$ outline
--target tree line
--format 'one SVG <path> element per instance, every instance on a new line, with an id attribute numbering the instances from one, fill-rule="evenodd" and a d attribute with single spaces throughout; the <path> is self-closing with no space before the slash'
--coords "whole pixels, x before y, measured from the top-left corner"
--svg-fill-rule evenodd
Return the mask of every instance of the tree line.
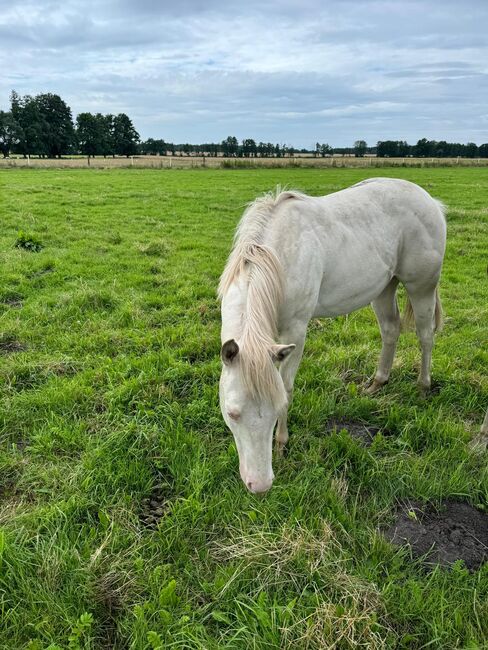
<path id="1" fill-rule="evenodd" d="M 466 144 L 454 143 L 443 141 L 428 140 L 424 138 L 419 140 L 415 145 L 410 145 L 405 141 L 394 141 L 390 140 L 377 142 L 376 155 L 380 157 L 432 157 L 441 158 L 445 157 L 488 158 L 488 142 L 479 146 L 472 142 Z"/>
<path id="2" fill-rule="evenodd" d="M 314 149 L 297 149 L 292 146 L 267 142 L 257 142 L 250 137 L 239 142 L 235 136 L 230 136 L 218 143 L 178 144 L 152 138 L 142 141 L 130 118 L 124 112 L 117 115 L 85 112 L 79 114 L 74 122 L 71 109 L 59 95 L 48 93 L 21 96 L 12 90 L 10 111 L 0 111 L 0 151 L 5 158 L 11 153 L 52 158 L 72 154 L 82 154 L 88 156 L 176 155 L 185 156 L 197 155 L 252 158 L 257 157 L 270 157 L 277 158 L 305 154 L 321 157 L 336 155 L 352 155 L 359 157 L 374 155 L 381 157 L 488 157 L 488 143 L 479 146 L 472 142 L 463 144 L 421 139 L 413 146 L 404 141 L 380 140 L 376 146 L 368 147 L 365 140 L 356 140 L 353 147 L 332 148 L 329 144 L 316 142 Z"/>
<path id="3" fill-rule="evenodd" d="M 5 157 L 12 153 L 54 158 L 64 155 L 80 153 L 89 156 L 99 155 L 108 156 L 122 155 L 127 156 L 137 154 L 140 138 L 130 118 L 124 112 L 117 115 L 103 114 L 80 113 L 74 123 L 70 107 L 59 95 L 48 93 L 21 96 L 13 91 L 10 98 L 10 111 L 0 111 L 0 150 Z"/>
<path id="4" fill-rule="evenodd" d="M 146 141 L 139 144 L 139 153 L 146 155 L 178 155 L 182 156 L 203 155 L 211 157 L 223 156 L 228 157 L 242 157 L 246 158 L 257 157 L 282 157 L 295 155 L 299 153 L 309 153 L 307 149 L 299 150 L 286 144 L 258 142 L 250 138 L 244 139 L 240 144 L 236 136 L 230 136 L 218 143 L 189 144 L 191 143 L 176 144 L 159 139 L 150 138 Z"/>
<path id="5" fill-rule="evenodd" d="M 413 146 L 404 141 L 379 141 L 376 146 L 368 146 L 366 140 L 356 140 L 351 147 L 333 147 L 326 143 L 316 142 L 314 149 L 297 149 L 291 146 L 260 142 L 256 143 L 253 139 L 244 139 L 240 144 L 236 137 L 230 136 L 218 144 L 214 143 L 200 144 L 186 144 L 176 145 L 160 140 L 149 139 L 139 144 L 139 153 L 147 155 L 200 155 L 234 157 L 281 157 L 305 154 L 317 157 L 329 157 L 335 155 L 362 157 L 366 156 L 391 157 L 464 157 L 470 158 L 483 157 L 488 157 L 488 143 L 479 146 L 471 142 L 466 144 L 454 143 L 449 143 L 445 141 L 430 141 L 424 138 L 420 140 Z"/>

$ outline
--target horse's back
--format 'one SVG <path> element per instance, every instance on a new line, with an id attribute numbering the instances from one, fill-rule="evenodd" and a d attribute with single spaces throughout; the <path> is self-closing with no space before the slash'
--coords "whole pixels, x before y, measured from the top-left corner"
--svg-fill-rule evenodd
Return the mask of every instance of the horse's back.
<path id="1" fill-rule="evenodd" d="M 401 179 L 375 178 L 363 181 L 346 189 L 321 197 L 303 197 L 283 203 L 278 212 L 270 243 L 280 256 L 291 293 L 306 295 L 317 292 L 316 314 L 335 315 L 351 311 L 367 304 L 377 296 L 395 275 L 404 283 L 420 276 L 439 276 L 445 245 L 445 221 L 441 205 L 419 186 Z"/>

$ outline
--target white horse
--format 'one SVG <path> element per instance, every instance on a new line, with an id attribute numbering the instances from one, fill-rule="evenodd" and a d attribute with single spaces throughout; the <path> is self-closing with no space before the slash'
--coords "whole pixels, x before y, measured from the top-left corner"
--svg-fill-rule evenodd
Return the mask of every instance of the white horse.
<path id="1" fill-rule="evenodd" d="M 233 248 L 220 281 L 219 294 L 222 301 L 222 372 L 220 382 L 220 405 L 224 419 L 234 436 L 239 456 L 241 477 L 249 490 L 256 493 L 268 491 L 272 484 L 272 438 L 276 423 L 276 446 L 279 454 L 288 440 L 287 415 L 295 376 L 302 356 L 308 322 L 313 317 L 333 317 L 349 313 L 371 303 L 378 319 L 382 338 L 382 347 L 378 368 L 368 391 L 373 393 L 389 380 L 401 322 L 396 297 L 397 284 L 401 281 L 409 295 L 405 320 L 414 319 L 423 354 L 418 384 L 424 393 L 431 387 L 430 370 L 434 331 L 442 325 L 442 311 L 437 289 L 445 249 L 446 229 L 443 205 L 416 184 L 397 179 L 377 178 L 361 182 L 347 189 L 322 197 L 310 197 L 295 191 L 276 192 L 257 199 L 246 210 L 237 230 Z"/>

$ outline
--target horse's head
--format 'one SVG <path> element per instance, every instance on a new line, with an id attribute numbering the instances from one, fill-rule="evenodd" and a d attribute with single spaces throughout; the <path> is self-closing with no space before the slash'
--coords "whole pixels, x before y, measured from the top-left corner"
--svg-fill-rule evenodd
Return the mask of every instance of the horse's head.
<path id="1" fill-rule="evenodd" d="M 220 382 L 220 405 L 224 420 L 233 434 L 238 451 L 241 477 L 247 488 L 254 493 L 262 493 L 270 490 L 274 477 L 272 466 L 272 453 L 273 431 L 279 414 L 286 405 L 287 397 L 281 376 L 276 366 L 294 349 L 295 345 L 273 345 L 267 352 L 270 361 L 265 373 L 269 375 L 267 383 L 272 385 L 270 391 L 263 391 L 259 394 L 252 390 L 246 378 L 246 369 L 242 367 L 246 362 L 242 357 L 239 346 L 235 340 L 231 339 L 222 345 L 221 356 L 223 364 Z"/>

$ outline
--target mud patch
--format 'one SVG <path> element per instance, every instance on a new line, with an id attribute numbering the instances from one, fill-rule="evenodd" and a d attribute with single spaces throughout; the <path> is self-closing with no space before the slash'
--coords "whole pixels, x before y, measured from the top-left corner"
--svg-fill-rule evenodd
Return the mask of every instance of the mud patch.
<path id="1" fill-rule="evenodd" d="M 350 436 L 366 447 L 370 447 L 372 445 L 375 435 L 381 431 L 382 431 L 383 435 L 389 435 L 389 432 L 383 431 L 378 427 L 367 425 L 361 422 L 352 420 L 333 418 L 327 422 L 326 427 L 327 432 L 346 430 Z"/>
<path id="2" fill-rule="evenodd" d="M 0 332 L 0 354 L 8 354 L 25 351 L 26 350 L 26 346 L 20 342 L 11 335 L 7 333 L 1 334 Z"/>
<path id="3" fill-rule="evenodd" d="M 166 484 L 161 484 L 155 486 L 152 490 L 150 496 L 142 499 L 141 508 L 139 518 L 144 527 L 153 529 L 157 528 L 159 522 L 164 516 L 168 510 L 170 502 L 169 486 Z"/>
<path id="4" fill-rule="evenodd" d="M 431 505 L 412 502 L 403 505 L 398 512 L 395 523 L 383 533 L 389 541 L 397 545 L 409 545 L 414 557 L 424 557 L 426 564 L 448 566 L 458 560 L 463 560 L 469 570 L 475 570 L 488 560 L 488 514 L 482 512 L 465 502 L 451 500 L 447 500 L 439 511 Z"/>
<path id="5" fill-rule="evenodd" d="M 1 304 L 11 308 L 21 308 L 23 305 L 24 296 L 18 292 L 9 291 L 0 296 L 0 302 Z"/>

